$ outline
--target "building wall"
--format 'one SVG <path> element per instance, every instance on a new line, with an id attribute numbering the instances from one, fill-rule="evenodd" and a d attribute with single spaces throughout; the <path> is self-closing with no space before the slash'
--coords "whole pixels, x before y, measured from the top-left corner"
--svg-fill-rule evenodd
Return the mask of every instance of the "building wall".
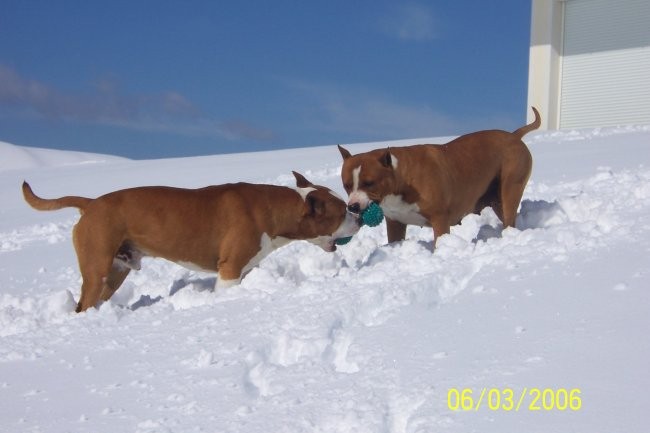
<path id="1" fill-rule="evenodd" d="M 532 7 L 528 102 L 541 110 L 543 122 L 542 128 L 551 129 L 641 123 L 650 123 L 650 0 L 533 0 Z"/>
<path id="2" fill-rule="evenodd" d="M 561 53 L 563 25 L 564 2 L 552 0 L 532 0 L 531 39 L 529 62 L 528 106 L 534 106 L 540 111 L 542 119 L 541 129 L 557 129 L 559 124 L 559 93 L 561 62 Z M 528 109 L 528 122 L 533 121 L 533 114 Z"/>

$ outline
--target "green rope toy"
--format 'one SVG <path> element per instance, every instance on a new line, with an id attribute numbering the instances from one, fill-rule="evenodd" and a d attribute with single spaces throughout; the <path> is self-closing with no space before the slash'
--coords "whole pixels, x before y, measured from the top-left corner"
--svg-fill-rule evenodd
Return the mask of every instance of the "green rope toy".
<path id="1" fill-rule="evenodd" d="M 378 226 L 383 220 L 384 216 L 383 212 L 380 206 L 374 202 L 370 202 L 372 203 L 361 213 L 362 226 L 365 225 L 372 227 Z M 350 242 L 352 238 L 351 236 L 349 237 L 340 238 L 335 241 L 335 245 L 344 245 Z"/>

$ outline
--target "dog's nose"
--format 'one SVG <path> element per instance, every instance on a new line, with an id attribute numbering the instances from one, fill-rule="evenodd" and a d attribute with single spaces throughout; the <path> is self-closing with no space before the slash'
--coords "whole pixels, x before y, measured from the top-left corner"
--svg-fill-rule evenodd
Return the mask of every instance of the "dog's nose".
<path id="1" fill-rule="evenodd" d="M 361 210 L 360 205 L 359 203 L 348 204 L 348 211 L 355 214 L 359 214 Z"/>

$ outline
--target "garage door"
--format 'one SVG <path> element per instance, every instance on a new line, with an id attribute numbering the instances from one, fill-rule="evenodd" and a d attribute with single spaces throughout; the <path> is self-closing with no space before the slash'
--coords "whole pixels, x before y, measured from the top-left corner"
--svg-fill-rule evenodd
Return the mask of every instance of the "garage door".
<path id="1" fill-rule="evenodd" d="M 631 124 L 650 124 L 650 0 L 568 0 L 565 4 L 563 57 L 560 102 L 560 128 L 605 126 Z"/>

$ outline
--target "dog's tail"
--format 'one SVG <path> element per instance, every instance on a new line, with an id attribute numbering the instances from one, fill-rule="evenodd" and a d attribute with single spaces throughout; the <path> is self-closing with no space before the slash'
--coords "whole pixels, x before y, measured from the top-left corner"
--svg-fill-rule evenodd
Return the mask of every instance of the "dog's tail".
<path id="1" fill-rule="evenodd" d="M 79 209 L 82 214 L 84 210 L 84 208 L 93 200 L 88 198 L 76 196 L 66 196 L 55 199 L 43 199 L 35 194 L 28 183 L 25 180 L 22 185 L 22 190 L 25 201 L 32 207 L 38 210 L 45 211 L 56 210 L 68 207 L 75 207 Z"/>
<path id="2" fill-rule="evenodd" d="M 524 135 L 531 131 L 539 128 L 541 124 L 541 118 L 538 111 L 535 107 L 531 107 L 533 111 L 535 116 L 535 120 L 531 123 L 520 128 L 514 131 L 513 134 L 514 135 L 521 139 Z"/>

